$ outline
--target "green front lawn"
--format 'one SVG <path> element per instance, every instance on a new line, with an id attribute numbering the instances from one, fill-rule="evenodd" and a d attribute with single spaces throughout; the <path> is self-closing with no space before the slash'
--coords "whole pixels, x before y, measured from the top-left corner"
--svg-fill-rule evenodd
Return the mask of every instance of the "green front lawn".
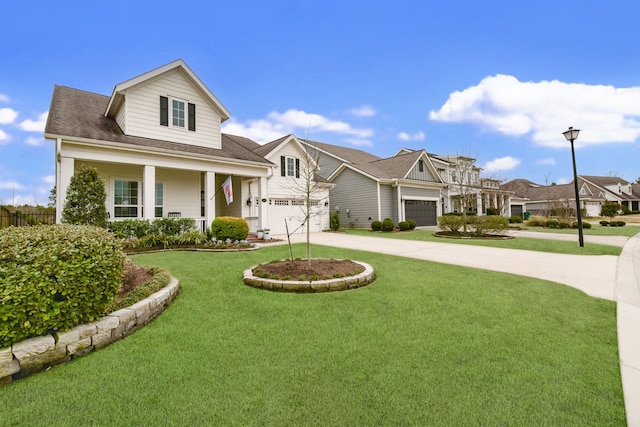
<path id="1" fill-rule="evenodd" d="M 621 247 L 591 243 L 587 244 L 581 248 L 578 243 L 576 236 L 576 242 L 547 239 L 543 239 L 520 237 L 502 240 L 478 239 L 451 239 L 436 237 L 433 230 L 423 230 L 417 229 L 412 231 L 402 232 L 372 232 L 371 230 L 359 229 L 342 229 L 341 231 L 351 234 L 365 236 L 391 238 L 443 243 L 461 244 L 536 251 L 563 254 L 598 255 L 610 255 L 619 256 L 622 249 Z M 531 231 L 539 231 L 537 229 L 531 229 Z"/>
<path id="2" fill-rule="evenodd" d="M 631 224 L 619 227 L 602 226 L 598 224 L 593 224 L 591 229 L 583 228 L 583 235 L 624 236 L 631 237 L 640 232 L 640 226 Z M 548 233 L 571 234 L 578 236 L 578 230 L 573 228 L 559 229 L 540 227 L 528 227 L 524 227 L 527 231 Z"/>
<path id="3" fill-rule="evenodd" d="M 240 272 L 254 264 L 287 256 L 286 245 L 251 252 L 229 253 L 172 252 L 135 255 L 136 263 L 164 267 L 181 280 L 180 296 L 157 320 L 124 340 L 75 361 L 0 388 L 3 425 L 259 425 L 287 426 L 310 425 L 626 425 L 617 350 L 615 303 L 586 296 L 575 289 L 535 279 L 370 253 L 314 246 L 314 256 L 347 257 L 368 262 L 377 270 L 378 281 L 361 289 L 327 294 L 292 294 L 274 293 L 243 286 Z M 305 248 L 298 244 L 294 249 L 300 256 Z"/>

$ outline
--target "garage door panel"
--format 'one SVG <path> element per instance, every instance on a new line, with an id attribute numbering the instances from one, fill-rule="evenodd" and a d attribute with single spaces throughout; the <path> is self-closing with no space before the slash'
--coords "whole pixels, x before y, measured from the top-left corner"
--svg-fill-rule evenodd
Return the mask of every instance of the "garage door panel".
<path id="1" fill-rule="evenodd" d="M 405 218 L 408 220 L 414 220 L 417 226 L 432 226 L 437 225 L 437 203 L 434 201 L 410 200 L 405 200 Z"/>

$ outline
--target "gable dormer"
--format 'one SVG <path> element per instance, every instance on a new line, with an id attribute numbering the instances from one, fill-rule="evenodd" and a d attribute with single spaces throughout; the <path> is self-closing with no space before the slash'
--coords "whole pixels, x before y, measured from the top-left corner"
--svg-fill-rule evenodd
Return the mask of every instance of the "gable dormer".
<path id="1" fill-rule="evenodd" d="M 230 114 L 220 102 L 181 59 L 116 85 L 104 115 L 115 119 L 125 135 L 142 137 L 212 148 L 221 148 L 221 123 L 229 118 Z"/>

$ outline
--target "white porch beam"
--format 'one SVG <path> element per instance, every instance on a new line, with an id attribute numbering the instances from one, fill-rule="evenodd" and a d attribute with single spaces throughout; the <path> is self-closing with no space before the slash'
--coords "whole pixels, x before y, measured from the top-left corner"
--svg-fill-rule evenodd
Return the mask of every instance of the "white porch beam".
<path id="1" fill-rule="evenodd" d="M 267 178 L 261 176 L 258 180 L 258 197 L 259 201 L 258 206 L 258 229 L 263 229 L 268 228 L 268 213 L 269 197 L 267 185 Z M 264 199 L 267 202 L 263 202 Z"/>

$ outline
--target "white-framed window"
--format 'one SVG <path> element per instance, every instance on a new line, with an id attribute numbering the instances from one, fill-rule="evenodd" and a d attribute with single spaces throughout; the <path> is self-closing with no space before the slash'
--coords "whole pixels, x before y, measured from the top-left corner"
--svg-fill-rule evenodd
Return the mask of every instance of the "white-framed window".
<path id="1" fill-rule="evenodd" d="M 143 185 L 142 181 L 119 179 L 113 180 L 113 196 L 114 218 L 138 218 L 143 216 Z M 164 190 L 162 182 L 156 182 L 155 186 L 154 205 L 154 216 L 158 218 L 163 217 L 163 210 Z"/>
<path id="2" fill-rule="evenodd" d="M 113 195 L 114 199 L 114 218 L 137 218 L 140 211 L 141 213 L 141 192 L 139 192 L 140 186 L 138 181 L 118 180 L 114 180 L 114 191 Z"/>
<path id="3" fill-rule="evenodd" d="M 177 99 L 171 99 L 171 120 L 172 126 L 176 127 L 185 128 L 185 102 Z"/>
<path id="4" fill-rule="evenodd" d="M 298 158 L 287 156 L 281 156 L 281 176 L 286 177 L 291 177 L 300 178 L 300 159 Z"/>
<path id="5" fill-rule="evenodd" d="M 286 160 L 286 176 L 291 176 L 291 177 L 295 176 L 295 159 L 292 157 L 287 157 Z"/>
<path id="6" fill-rule="evenodd" d="M 160 125 L 183 129 L 191 131 L 196 131 L 196 105 L 185 100 L 168 96 L 159 96 L 160 102 L 159 108 L 160 116 Z"/>
<path id="7" fill-rule="evenodd" d="M 159 182 L 156 182 L 155 187 L 155 209 L 154 216 L 157 218 L 163 218 L 163 198 L 164 193 L 163 188 L 163 183 Z"/>

